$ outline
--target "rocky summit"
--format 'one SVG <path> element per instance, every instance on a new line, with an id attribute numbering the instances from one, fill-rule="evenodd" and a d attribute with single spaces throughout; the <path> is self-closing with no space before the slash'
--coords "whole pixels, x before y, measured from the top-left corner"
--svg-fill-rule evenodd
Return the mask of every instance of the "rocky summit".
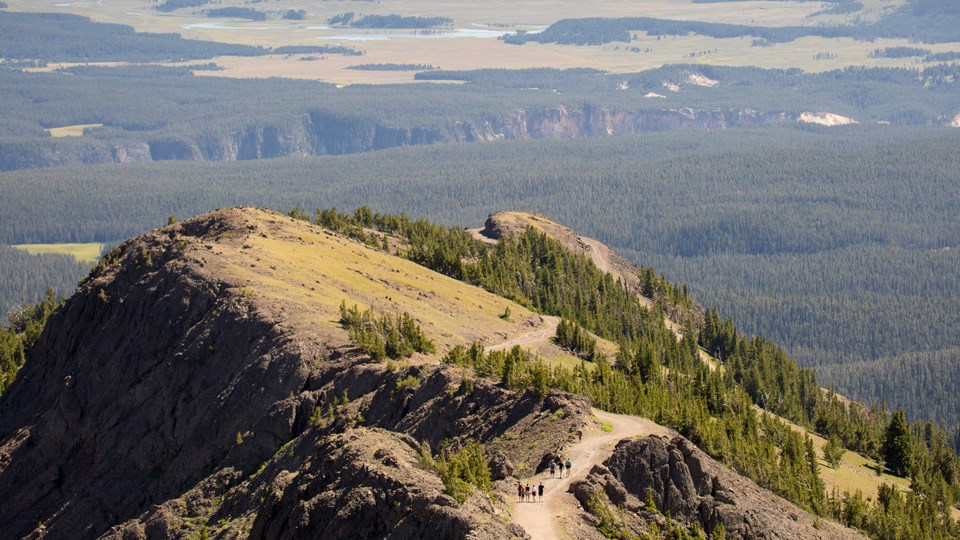
<path id="1" fill-rule="evenodd" d="M 397 255 L 404 241 L 384 234 L 376 248 L 343 234 L 264 209 L 222 209 L 130 239 L 104 258 L 71 298 L 52 315 L 13 386 L 0 398 L 0 525 L 3 538 L 521 538 L 571 534 L 579 538 L 601 538 L 591 494 L 602 493 L 636 532 L 670 518 L 707 529 L 723 522 L 729 537 L 758 538 L 856 537 L 833 523 L 816 530 L 813 517 L 715 462 L 683 438 L 620 438 L 620 420 L 602 420 L 585 397 L 559 391 L 517 390 L 469 368 L 439 361 L 452 347 L 481 344 L 491 349 L 539 344 L 548 357 L 556 321 L 520 304 L 435 272 Z M 437 354 L 417 353 L 400 360 L 375 361 L 343 327 L 341 307 L 355 304 L 385 313 L 408 313 L 435 345 Z M 517 483 L 548 482 L 550 496 L 544 503 L 518 502 Z M 454 450 L 479 448 L 484 474 L 455 469 Z M 548 473 L 548 466 L 571 456 L 577 459 L 562 480 Z M 631 435 L 669 432 L 647 421 Z M 550 530 L 527 526 L 520 511 L 531 513 L 534 523 L 550 522 Z M 476 478 L 458 491 L 456 478 Z M 647 506 L 648 490 L 657 508 Z M 572 361 L 558 352 L 557 362 Z"/>

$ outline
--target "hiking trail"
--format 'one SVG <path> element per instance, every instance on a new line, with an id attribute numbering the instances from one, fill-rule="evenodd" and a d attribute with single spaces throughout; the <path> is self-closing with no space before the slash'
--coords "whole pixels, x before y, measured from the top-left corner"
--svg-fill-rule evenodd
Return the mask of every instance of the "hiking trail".
<path id="1" fill-rule="evenodd" d="M 542 317 L 546 325 L 513 339 L 509 340 L 487 347 L 486 351 L 497 351 L 508 350 L 517 345 L 527 345 L 540 342 L 549 341 L 555 334 L 560 321 L 559 317 L 544 315 Z"/>
<path id="2" fill-rule="evenodd" d="M 568 490 L 572 481 L 584 478 L 596 464 L 600 464 L 610 456 L 616 443 L 625 438 L 650 435 L 676 435 L 673 431 L 641 417 L 609 413 L 593 408 L 593 414 L 596 420 L 583 428 L 583 439 L 579 443 L 575 440 L 561 451 L 564 461 L 570 459 L 573 470 L 568 474 L 565 469 L 563 478 L 550 478 L 549 470 L 524 478 L 523 482 L 535 486 L 542 481 L 545 487 L 543 502 L 518 502 L 515 494 L 512 504 L 513 521 L 525 529 L 534 540 L 560 540 L 571 535 L 563 534 L 571 525 L 570 521 L 579 512 L 579 504 Z"/>

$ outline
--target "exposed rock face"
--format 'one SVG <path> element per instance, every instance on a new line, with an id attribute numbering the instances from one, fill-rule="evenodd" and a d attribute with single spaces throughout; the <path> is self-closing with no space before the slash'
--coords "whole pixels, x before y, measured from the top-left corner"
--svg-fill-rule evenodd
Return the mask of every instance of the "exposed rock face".
<path id="1" fill-rule="evenodd" d="M 121 163 L 125 163 L 149 161 L 152 159 L 149 145 L 145 143 L 134 143 L 116 146 L 112 150 L 112 156 L 114 162 Z"/>
<path id="2" fill-rule="evenodd" d="M 681 436 L 671 439 L 652 436 L 638 439 L 621 441 L 603 467 L 595 467 L 586 479 L 570 487 L 580 502 L 586 506 L 591 494 L 601 492 L 616 506 L 625 508 L 638 517 L 638 531 L 649 518 L 652 510 L 643 506 L 649 489 L 658 511 L 686 523 L 698 522 L 704 530 L 711 531 L 719 522 L 724 525 L 728 537 L 749 539 L 766 538 L 816 539 L 829 538 L 866 538 L 852 531 L 826 522 L 816 523 L 812 516 L 780 497 L 722 466 Z"/>
<path id="3" fill-rule="evenodd" d="M 91 137 L 82 144 L 67 145 L 58 141 L 56 148 L 40 146 L 23 149 L 14 144 L 5 149 L 0 145 L 0 170 L 87 163 L 176 160 L 203 160 L 226 161 L 270 158 L 295 155 L 341 155 L 404 146 L 456 141 L 467 142 L 503 140 L 560 139 L 584 137 L 606 137 L 640 133 L 686 129 L 713 130 L 755 126 L 796 120 L 795 116 L 777 112 L 765 113 L 750 109 L 738 110 L 675 109 L 628 111 L 594 107 L 572 108 L 561 107 L 535 110 L 519 109 L 505 116 L 456 121 L 447 125 L 417 126 L 384 125 L 356 118 L 343 117 L 321 112 L 312 112 L 281 126 L 255 126 L 227 134 L 211 134 L 202 142 L 171 137 L 110 147 Z"/>
<path id="4" fill-rule="evenodd" d="M 248 534 L 252 538 L 503 538 L 524 537 L 523 531 L 498 519 L 477 519 L 495 516 L 499 511 L 485 497 L 470 497 L 463 506 L 443 493 L 444 486 L 437 476 L 418 464 L 418 443 L 411 437 L 378 429 L 359 428 L 327 436 L 319 429 L 297 439 L 259 473 L 228 491 L 214 481 L 207 482 L 205 495 L 198 488 L 185 499 L 210 500 L 218 492 L 225 498 L 221 507 L 197 508 L 199 514 L 214 512 L 210 519 L 221 523 L 239 521 L 242 525 L 229 531 Z M 168 503 L 114 529 L 106 537 L 120 539 L 169 537 L 184 523 L 174 503 Z"/>

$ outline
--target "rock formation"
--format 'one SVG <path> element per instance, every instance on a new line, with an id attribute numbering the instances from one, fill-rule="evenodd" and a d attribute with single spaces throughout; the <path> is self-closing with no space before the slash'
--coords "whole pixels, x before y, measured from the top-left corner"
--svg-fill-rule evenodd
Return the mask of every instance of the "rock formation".
<path id="1" fill-rule="evenodd" d="M 663 521 L 662 514 L 667 514 L 684 523 L 698 523 L 703 531 L 712 531 L 719 524 L 723 524 L 728 538 L 761 539 L 789 538 L 793 539 L 866 538 L 850 530 L 817 519 L 794 505 L 716 462 L 683 437 L 667 438 L 652 436 L 621 441 L 604 465 L 595 467 L 586 479 L 570 487 L 583 506 L 588 507 L 594 494 L 602 494 L 615 507 L 625 509 L 624 515 L 636 531 L 644 530 L 647 522 Z M 648 492 L 656 508 L 647 508 Z"/>

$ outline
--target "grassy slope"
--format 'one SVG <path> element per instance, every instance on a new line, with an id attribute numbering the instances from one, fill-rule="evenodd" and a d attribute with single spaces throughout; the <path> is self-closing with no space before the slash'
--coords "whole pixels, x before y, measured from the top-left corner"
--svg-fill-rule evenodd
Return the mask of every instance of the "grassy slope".
<path id="1" fill-rule="evenodd" d="M 836 469 L 832 468 L 823 458 L 822 450 L 827 441 L 822 437 L 786 420 L 780 418 L 795 431 L 810 436 L 818 452 L 820 469 L 820 473 L 828 493 L 834 489 L 841 493 L 845 491 L 854 492 L 858 490 L 862 492 L 865 497 L 875 498 L 881 484 L 885 483 L 894 485 L 905 492 L 910 490 L 910 480 L 893 476 L 885 472 L 881 475 L 876 474 L 877 462 L 852 451 L 845 452 L 841 462 Z M 758 408 L 764 414 L 771 414 Z"/>
<path id="2" fill-rule="evenodd" d="M 22 244 L 11 246 L 23 250 L 31 254 L 59 254 L 72 256 L 78 261 L 92 264 L 97 262 L 100 257 L 104 244 L 100 243 L 60 243 L 56 244 Z"/>
<path id="3" fill-rule="evenodd" d="M 198 252 L 214 255 L 203 262 L 247 295 L 256 297 L 256 302 L 282 311 L 292 326 L 314 333 L 328 334 L 331 329 L 339 329 L 339 306 L 341 301 L 389 313 L 409 312 L 419 321 L 428 337 L 434 340 L 440 355 L 457 344 L 470 344 L 474 339 L 493 344 L 522 335 L 543 322 L 538 315 L 508 300 L 434 272 L 409 261 L 371 248 L 318 227 L 265 210 L 245 209 L 241 215 L 265 234 L 231 235 L 216 242 L 209 242 Z M 509 322 L 498 317 L 509 306 L 512 316 Z"/>

